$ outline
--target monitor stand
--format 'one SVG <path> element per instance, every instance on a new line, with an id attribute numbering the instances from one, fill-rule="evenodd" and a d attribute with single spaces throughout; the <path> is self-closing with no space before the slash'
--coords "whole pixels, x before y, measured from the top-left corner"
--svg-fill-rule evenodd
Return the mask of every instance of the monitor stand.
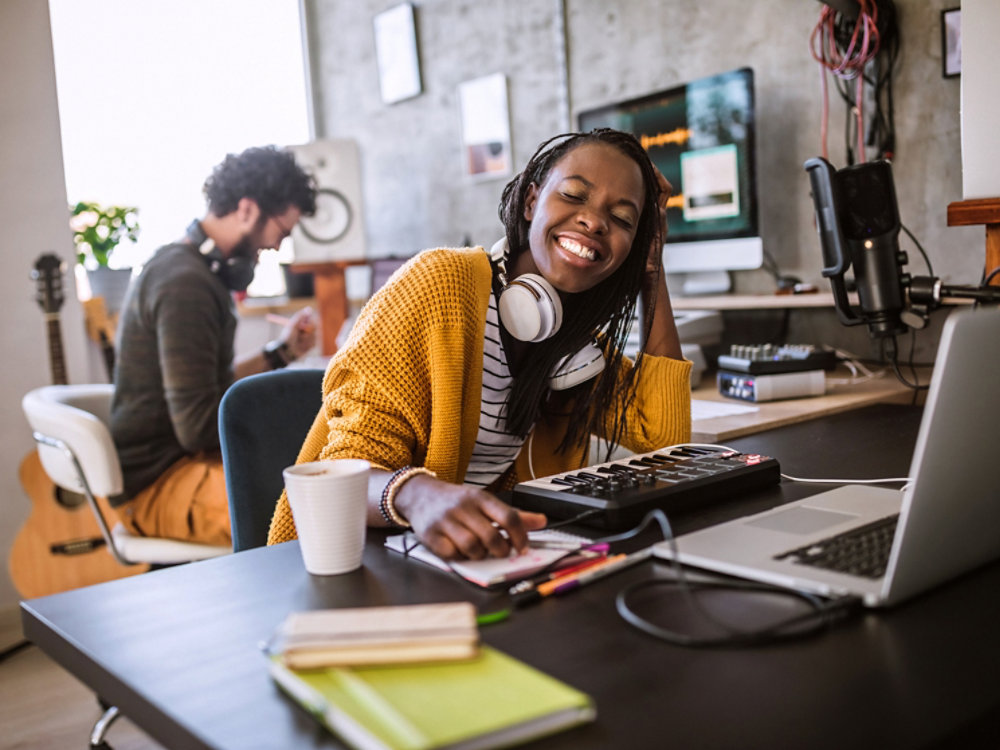
<path id="1" fill-rule="evenodd" d="M 671 294 L 686 297 L 729 293 L 732 287 L 731 277 L 728 271 L 719 270 L 717 271 L 702 271 L 683 273 L 667 273 L 667 283 Z"/>

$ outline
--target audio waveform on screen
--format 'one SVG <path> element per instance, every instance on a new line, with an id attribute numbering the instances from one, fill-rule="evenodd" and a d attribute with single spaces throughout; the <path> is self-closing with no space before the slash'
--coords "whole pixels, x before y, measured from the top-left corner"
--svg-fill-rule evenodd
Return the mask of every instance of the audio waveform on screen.
<path id="1" fill-rule="evenodd" d="M 657 147 L 667 145 L 682 145 L 689 139 L 691 131 L 687 128 L 677 128 L 669 132 L 652 135 L 640 134 L 639 139 L 642 147 L 647 150 L 652 147 Z"/>

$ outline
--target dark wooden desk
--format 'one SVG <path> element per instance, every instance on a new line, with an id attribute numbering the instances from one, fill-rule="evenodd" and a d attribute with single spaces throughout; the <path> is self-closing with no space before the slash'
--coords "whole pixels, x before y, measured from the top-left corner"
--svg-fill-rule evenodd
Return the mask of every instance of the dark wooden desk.
<path id="1" fill-rule="evenodd" d="M 512 615 L 508 621 L 481 629 L 485 641 L 588 692 L 597 701 L 598 722 L 536 743 L 541 748 L 882 748 L 998 746 L 1000 719 L 1000 564 L 994 564 L 895 609 L 863 615 L 821 635 L 785 645 L 750 649 L 686 650 L 657 642 L 626 625 L 614 611 L 613 596 L 628 582 L 668 572 L 666 566 L 651 562 Z M 26 636 L 165 746 L 180 748 L 261 748 L 340 747 L 339 743 L 271 684 L 259 647 L 289 611 L 313 608 L 468 599 L 488 609 L 490 596 L 433 569 L 384 552 L 374 532 L 360 572 L 319 579 L 305 573 L 295 541 L 22 603 Z M 880 405 L 733 441 L 738 447 L 777 455 L 792 475 L 875 477 L 906 473 L 919 414 L 906 406 Z M 785 482 L 779 487 L 673 520 L 677 533 L 822 489 Z"/>

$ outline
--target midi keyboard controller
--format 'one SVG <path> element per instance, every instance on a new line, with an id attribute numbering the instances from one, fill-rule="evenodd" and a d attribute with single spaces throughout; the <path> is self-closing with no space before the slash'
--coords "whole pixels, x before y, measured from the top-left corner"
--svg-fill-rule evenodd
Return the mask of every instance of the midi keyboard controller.
<path id="1" fill-rule="evenodd" d="M 519 483 L 513 488 L 513 504 L 522 509 L 544 513 L 552 519 L 580 518 L 580 524 L 612 530 L 624 529 L 637 525 L 651 509 L 659 508 L 668 514 L 690 510 L 729 497 L 738 496 L 779 483 L 780 467 L 777 460 L 770 457 L 702 446 L 678 445 L 601 464 Z"/>

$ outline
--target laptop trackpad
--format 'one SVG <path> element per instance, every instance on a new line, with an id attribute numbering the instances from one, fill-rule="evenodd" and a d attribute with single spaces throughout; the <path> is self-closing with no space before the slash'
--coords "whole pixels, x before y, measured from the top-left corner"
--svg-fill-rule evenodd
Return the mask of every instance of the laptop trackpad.
<path id="1" fill-rule="evenodd" d="M 795 534 L 811 534 L 837 524 L 852 520 L 858 516 L 850 514 L 807 507 L 795 507 L 746 522 L 747 525 L 770 530 Z"/>

